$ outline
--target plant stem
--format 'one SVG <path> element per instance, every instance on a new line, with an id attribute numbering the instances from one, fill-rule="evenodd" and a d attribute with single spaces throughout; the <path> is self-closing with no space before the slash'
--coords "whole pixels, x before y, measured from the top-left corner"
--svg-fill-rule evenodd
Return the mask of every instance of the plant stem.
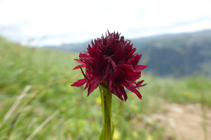
<path id="1" fill-rule="evenodd" d="M 112 94 L 109 89 L 110 88 L 106 88 L 101 85 L 99 87 L 100 89 L 102 104 L 103 121 L 103 128 L 101 133 L 100 140 L 112 140 L 111 119 L 111 114 L 112 98 Z"/>

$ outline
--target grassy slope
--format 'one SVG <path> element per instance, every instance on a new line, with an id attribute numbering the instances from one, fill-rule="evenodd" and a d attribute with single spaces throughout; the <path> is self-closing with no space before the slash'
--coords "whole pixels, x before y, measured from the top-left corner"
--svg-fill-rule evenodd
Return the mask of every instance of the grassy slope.
<path id="1" fill-rule="evenodd" d="M 80 70 L 72 71 L 73 67 L 78 64 L 72 60 L 78 58 L 77 54 L 23 47 L 0 38 L 0 120 L 0 139 L 4 139 L 9 132 L 11 140 L 21 139 L 25 139 L 49 117 L 56 111 L 60 112 L 36 134 L 32 139 L 48 140 L 63 140 L 67 139 L 67 134 L 70 134 L 74 140 L 97 139 L 101 126 L 102 121 L 101 106 L 94 101 L 100 95 L 96 89 L 87 99 L 87 91 L 84 91 L 80 88 L 71 88 L 70 84 L 82 77 Z M 194 103 L 201 102 L 201 95 L 205 97 L 203 101 L 204 104 L 211 106 L 211 96 L 209 91 L 211 91 L 211 83 L 209 79 L 202 77 L 195 77 L 179 79 L 165 78 L 166 79 L 149 76 L 144 73 L 142 79 L 144 79 L 148 85 L 140 89 L 144 99 L 141 101 L 132 93 L 130 93 L 127 102 L 122 102 L 113 96 L 113 120 L 116 130 L 120 132 L 120 139 L 130 140 L 131 139 L 145 139 L 149 134 L 159 139 L 163 139 L 164 136 L 163 129 L 158 126 L 152 126 L 143 121 L 143 114 L 155 113 L 162 109 L 162 101 L 168 101 L 184 103 L 189 102 Z M 5 115 L 27 85 L 31 85 L 32 87 L 9 117 L 9 119 L 2 124 Z M 19 112 L 23 112 L 19 116 L 12 130 L 8 131 L 12 122 L 16 117 Z"/>

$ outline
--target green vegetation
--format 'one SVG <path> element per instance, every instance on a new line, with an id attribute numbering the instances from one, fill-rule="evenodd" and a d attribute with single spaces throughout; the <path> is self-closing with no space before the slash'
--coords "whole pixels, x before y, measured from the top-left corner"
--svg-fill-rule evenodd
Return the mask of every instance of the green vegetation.
<path id="1" fill-rule="evenodd" d="M 74 88 L 70 86 L 73 82 L 82 77 L 80 70 L 71 70 L 78 64 L 72 59 L 79 58 L 77 54 L 70 53 L 53 50 L 47 50 L 35 48 L 23 47 L 19 44 L 15 44 L 0 38 L 0 123 L 0 139 L 21 140 L 21 139 L 32 138 L 32 140 L 67 140 L 69 133 L 73 140 L 96 140 L 101 130 L 102 118 L 101 105 L 95 101 L 100 95 L 99 90 L 96 90 L 87 97 L 87 92 L 80 88 Z M 140 89 L 143 99 L 139 100 L 135 94 L 129 92 L 127 102 L 120 101 L 117 97 L 113 97 L 112 118 L 117 132 L 119 132 L 119 140 L 135 140 L 146 139 L 149 135 L 156 138 L 156 140 L 163 140 L 165 136 L 164 129 L 158 125 L 150 123 L 144 120 L 144 116 L 161 111 L 163 102 L 196 103 L 203 102 L 206 106 L 211 106 L 211 81 L 207 78 L 198 76 L 176 79 L 170 78 L 162 78 L 154 77 L 143 72 L 141 79 L 144 79 L 148 85 Z M 27 85 L 31 85 L 31 87 L 24 97 L 20 99 L 20 96 Z M 16 102 L 14 110 L 5 118 L 6 114 L 12 110 L 12 106 Z"/>

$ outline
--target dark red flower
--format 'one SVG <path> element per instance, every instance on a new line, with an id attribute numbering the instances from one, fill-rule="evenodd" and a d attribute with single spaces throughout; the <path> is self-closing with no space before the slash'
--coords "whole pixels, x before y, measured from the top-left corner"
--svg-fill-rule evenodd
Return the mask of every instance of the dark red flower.
<path id="1" fill-rule="evenodd" d="M 136 81 L 141 77 L 141 73 L 147 66 L 142 65 L 138 65 L 139 60 L 140 60 L 142 55 L 135 53 L 136 49 L 137 48 L 133 48 L 133 43 L 132 45 L 129 39 L 125 41 L 124 36 L 120 36 L 119 32 L 110 34 L 108 30 L 108 35 L 98 38 L 91 42 L 92 46 L 88 45 L 87 51 L 79 54 L 80 59 L 74 59 L 78 62 L 82 64 L 73 69 L 81 69 L 83 76 L 84 74 L 84 79 L 79 80 L 70 86 L 74 86 L 78 87 L 83 85 L 86 83 L 85 89 L 88 88 L 88 95 L 96 89 L 99 85 L 104 83 L 110 90 L 114 94 L 122 100 L 127 100 L 127 95 L 125 91 L 124 87 L 133 92 L 141 99 L 142 97 L 140 92 L 136 89 L 145 85 L 141 83 L 145 82 L 143 80 L 136 83 Z M 86 68 L 86 73 L 83 72 L 82 68 Z"/>

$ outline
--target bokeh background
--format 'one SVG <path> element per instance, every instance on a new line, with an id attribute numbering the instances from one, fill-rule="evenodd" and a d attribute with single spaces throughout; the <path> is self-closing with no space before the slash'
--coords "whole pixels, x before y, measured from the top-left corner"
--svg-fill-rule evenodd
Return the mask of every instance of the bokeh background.
<path id="1" fill-rule="evenodd" d="M 77 1 L 67 0 L 0 0 L 0 125 L 0 139 L 5 140 L 87 140 L 97 140 L 101 130 L 102 124 L 101 102 L 98 88 L 87 98 L 87 91 L 82 88 L 76 88 L 69 86 L 74 82 L 83 77 L 80 70 L 71 70 L 78 64 L 72 60 L 78 58 L 78 54 L 86 49 L 91 40 L 102 36 L 109 30 L 119 32 L 133 43 L 133 45 L 142 56 L 140 63 L 149 66 L 143 71 L 141 79 L 148 85 L 139 89 L 144 99 L 139 100 L 134 93 L 128 92 L 128 101 L 123 102 L 113 95 L 112 119 L 115 126 L 114 140 L 211 140 L 211 40 L 211 13 L 209 0 L 147 0 L 132 0 L 128 1 L 112 0 L 103 1 L 91 0 L 81 0 Z"/>

